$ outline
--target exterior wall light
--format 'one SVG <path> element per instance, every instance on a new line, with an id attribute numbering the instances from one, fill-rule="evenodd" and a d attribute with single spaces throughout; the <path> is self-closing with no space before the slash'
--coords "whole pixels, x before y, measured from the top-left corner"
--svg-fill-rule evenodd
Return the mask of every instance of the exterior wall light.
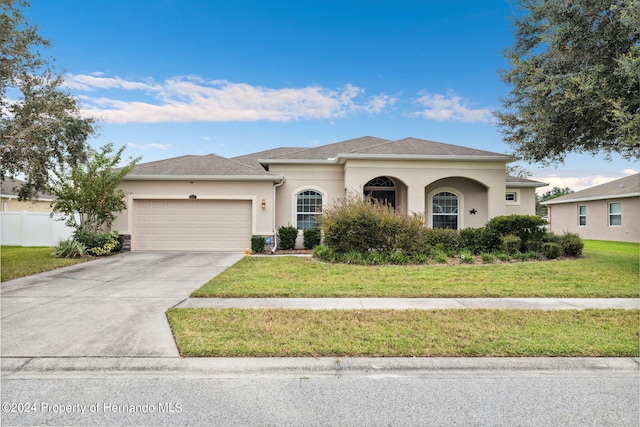
<path id="1" fill-rule="evenodd" d="M 265 209 L 266 207 L 266 200 L 264 199 L 262 199 L 261 204 L 262 209 Z"/>
<path id="2" fill-rule="evenodd" d="M 189 199 L 197 199 L 197 195 L 192 194 L 192 195 L 189 196 Z"/>

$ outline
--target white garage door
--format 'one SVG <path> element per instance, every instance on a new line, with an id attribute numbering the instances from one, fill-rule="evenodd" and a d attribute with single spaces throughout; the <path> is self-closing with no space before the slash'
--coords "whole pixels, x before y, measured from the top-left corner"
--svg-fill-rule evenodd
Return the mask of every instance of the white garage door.
<path id="1" fill-rule="evenodd" d="M 132 235 L 132 250 L 165 251 L 243 251 L 250 247 L 252 227 L 251 208 L 251 201 L 245 200 L 134 200 L 134 229 Z"/>

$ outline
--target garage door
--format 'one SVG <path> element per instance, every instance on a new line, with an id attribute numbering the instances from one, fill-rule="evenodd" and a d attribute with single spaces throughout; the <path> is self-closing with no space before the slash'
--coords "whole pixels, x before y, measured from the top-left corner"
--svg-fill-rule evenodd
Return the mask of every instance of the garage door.
<path id="1" fill-rule="evenodd" d="M 250 247 L 252 227 L 251 209 L 251 201 L 243 200 L 134 200 L 134 229 L 132 235 L 132 250 L 165 251 L 181 250 L 188 251 L 243 251 Z"/>

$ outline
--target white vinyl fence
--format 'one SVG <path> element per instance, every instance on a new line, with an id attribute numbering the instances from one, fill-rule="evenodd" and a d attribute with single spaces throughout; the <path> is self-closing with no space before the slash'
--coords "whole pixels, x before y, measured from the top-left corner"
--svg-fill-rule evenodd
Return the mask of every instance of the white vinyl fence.
<path id="1" fill-rule="evenodd" d="M 57 246 L 59 240 L 68 238 L 72 236 L 74 229 L 66 226 L 63 221 L 57 221 L 61 216 L 55 215 L 52 219 L 49 213 L 33 212 L 21 211 L 23 212 L 0 212 L 0 222 L 1 226 L 0 235 L 0 242 L 2 245 L 25 246 Z"/>

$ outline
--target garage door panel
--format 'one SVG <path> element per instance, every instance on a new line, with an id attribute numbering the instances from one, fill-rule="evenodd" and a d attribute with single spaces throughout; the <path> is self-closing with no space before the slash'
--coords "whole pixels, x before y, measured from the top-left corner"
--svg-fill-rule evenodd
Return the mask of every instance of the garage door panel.
<path id="1" fill-rule="evenodd" d="M 197 251 L 242 251 L 250 247 L 252 216 L 252 208 L 251 201 L 245 200 L 134 200 L 134 231 L 132 237 L 133 250 L 174 250 Z"/>

